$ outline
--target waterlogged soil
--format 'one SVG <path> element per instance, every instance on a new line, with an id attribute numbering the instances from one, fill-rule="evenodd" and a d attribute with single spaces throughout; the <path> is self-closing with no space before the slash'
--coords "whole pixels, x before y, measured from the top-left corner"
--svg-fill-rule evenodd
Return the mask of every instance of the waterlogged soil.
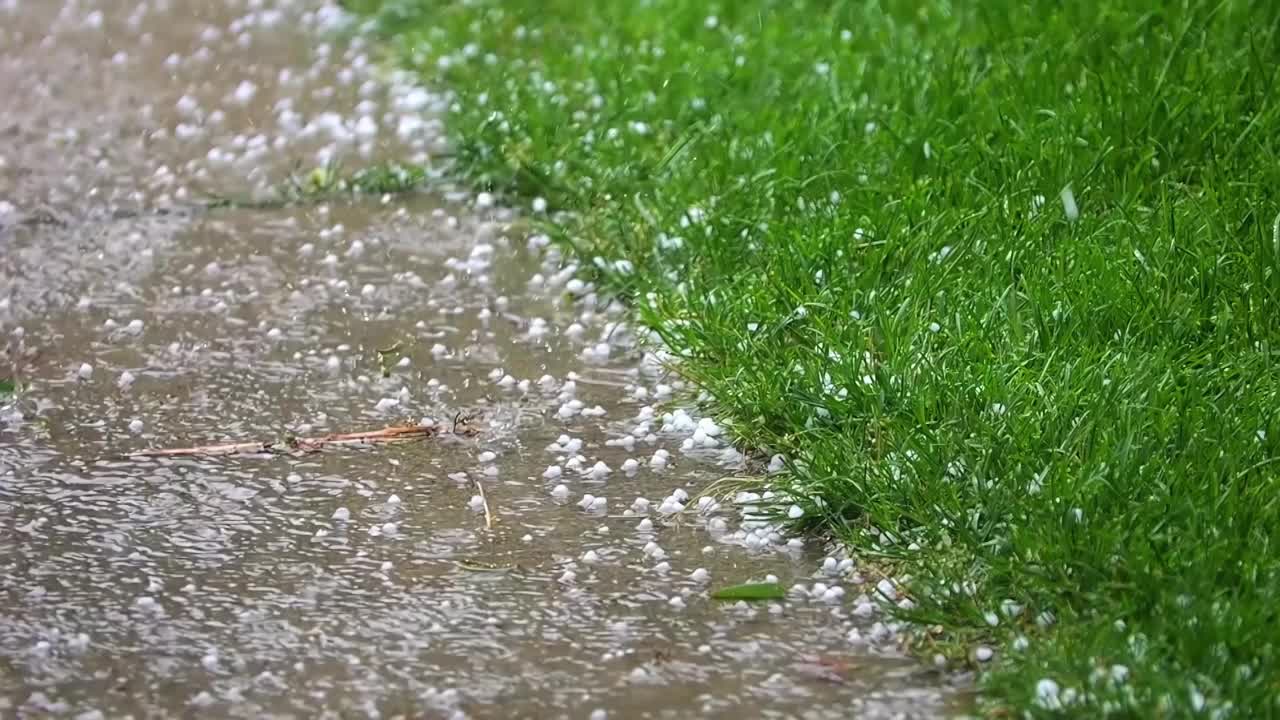
<path id="1" fill-rule="evenodd" d="M 936 717 L 965 709 L 956 679 L 902 655 L 858 559 L 833 569 L 820 544 L 789 542 L 764 523 L 744 522 L 743 503 L 694 501 L 716 479 L 762 469 L 717 441 L 715 424 L 662 416 L 680 407 L 680 384 L 637 347 L 618 308 L 570 279 L 559 256 L 540 247 L 518 214 L 435 181 L 430 191 L 392 197 L 335 198 L 284 208 L 206 208 L 202 198 L 262 196 L 299 168 L 339 160 L 349 168 L 396 157 L 429 162 L 443 150 L 437 112 L 447 101 L 381 73 L 359 40 L 335 36 L 336 10 L 298 2 L 0 2 L 0 348 L 0 374 L 20 381 L 18 397 L 0 404 L 0 717 Z M 139 450 L 368 430 L 432 420 L 451 429 L 460 413 L 476 433 L 376 447 L 222 457 L 131 458 Z M 710 589 L 768 577 L 811 591 L 756 605 L 712 601 Z"/>

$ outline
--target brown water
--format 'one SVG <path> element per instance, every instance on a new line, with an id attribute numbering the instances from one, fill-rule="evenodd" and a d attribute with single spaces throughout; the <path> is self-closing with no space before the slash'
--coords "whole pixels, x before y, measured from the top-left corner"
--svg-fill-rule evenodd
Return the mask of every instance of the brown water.
<path id="1" fill-rule="evenodd" d="M 683 452 L 693 428 L 662 420 L 681 384 L 638 351 L 616 308 L 583 287 L 568 298 L 560 257 L 531 246 L 517 215 L 439 183 L 434 194 L 341 201 L 290 209 L 199 211 L 197 198 L 218 193 L 261 195 L 298 167 L 333 158 L 354 166 L 392 156 L 428 160 L 443 146 L 433 113 L 446 101 L 378 75 L 357 42 L 330 37 L 329 13 L 303 2 L 24 2 L 0 1 L 0 375 L 16 375 L 25 388 L 0 416 L 0 717 L 805 717 L 935 717 L 963 709 L 957 682 L 901 655 L 860 567 L 822 570 L 823 548 L 787 542 L 763 522 L 742 522 L 749 496 L 669 516 L 656 509 L 679 488 L 693 495 L 743 464 L 724 446 Z M 371 429 L 474 413 L 478 437 L 296 455 L 126 459 L 139 449 Z M 752 606 L 713 602 L 709 589 L 772 575 L 785 584 L 840 586 L 844 597 L 805 597 Z M 585 511 L 577 502 L 587 493 L 608 498 L 606 508 Z M 551 447 L 562 434 L 584 442 L 580 450 Z M 494 524 L 474 501 L 482 483 Z M 604 416 L 571 415 L 574 400 Z M 669 465 L 650 465 L 659 448 L 669 451 Z M 589 352 L 605 342 L 608 359 Z"/>

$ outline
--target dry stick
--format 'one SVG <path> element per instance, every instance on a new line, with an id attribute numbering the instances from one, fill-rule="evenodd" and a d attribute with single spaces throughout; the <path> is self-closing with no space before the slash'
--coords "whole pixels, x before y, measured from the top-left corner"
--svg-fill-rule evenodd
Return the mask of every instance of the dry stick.
<path id="1" fill-rule="evenodd" d="M 435 437 L 443 431 L 438 425 L 430 426 L 395 426 L 373 431 L 334 434 L 309 438 L 291 438 L 284 441 L 233 443 L 169 449 L 146 450 L 128 454 L 131 457 L 206 456 L 264 453 L 315 452 L 331 445 L 366 445 L 381 444 L 410 439 Z M 460 429 L 455 422 L 454 434 L 473 435 L 475 431 L 463 425 Z"/>
<path id="2" fill-rule="evenodd" d="M 479 480 L 472 480 L 476 487 L 482 500 L 485 518 L 486 530 L 492 530 L 493 520 L 490 507 L 487 501 L 487 497 L 482 484 Z"/>

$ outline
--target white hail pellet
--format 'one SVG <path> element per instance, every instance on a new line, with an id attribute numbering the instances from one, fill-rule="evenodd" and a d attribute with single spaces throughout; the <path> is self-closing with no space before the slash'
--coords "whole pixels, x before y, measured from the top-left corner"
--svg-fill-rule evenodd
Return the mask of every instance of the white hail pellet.
<path id="1" fill-rule="evenodd" d="M 1070 222 L 1075 222 L 1079 217 L 1079 210 L 1071 186 L 1069 185 L 1062 189 L 1060 196 L 1066 218 Z"/>
<path id="2" fill-rule="evenodd" d="M 896 600 L 898 596 L 897 590 L 892 581 L 886 578 L 879 581 L 875 587 L 880 596 L 891 602 Z"/>

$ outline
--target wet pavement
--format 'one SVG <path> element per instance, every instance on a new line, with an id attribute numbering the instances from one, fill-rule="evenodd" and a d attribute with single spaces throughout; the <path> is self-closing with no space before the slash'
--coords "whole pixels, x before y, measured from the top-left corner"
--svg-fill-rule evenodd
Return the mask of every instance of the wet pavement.
<path id="1" fill-rule="evenodd" d="M 430 163 L 443 149 L 437 112 L 447 101 L 382 70 L 360 42 L 340 32 L 337 11 L 307 3 L 82 0 L 60 4 L 0 2 L 0 370 L 23 385 L 17 400 L 0 403 L 0 717 L 474 717 L 478 718 L 937 717 L 964 710 L 962 683 L 900 654 L 870 571 L 811 542 L 790 541 L 749 511 L 765 499 L 744 492 L 700 500 L 699 493 L 727 475 L 765 471 L 721 442 L 716 423 L 679 409 L 682 386 L 628 332 L 622 308 L 596 295 L 513 211 L 436 181 L 431 192 L 392 197 L 344 198 L 279 209 L 204 209 L 204 197 L 262 197 L 294 171 L 336 160 L 351 168 L 394 158 Z M 462 413 L 479 434 L 368 448 L 210 458 L 130 458 L 136 450 L 365 430 L 426 421 L 450 426 Z M 771 576 L 793 589 L 787 600 L 753 605 L 714 602 L 710 589 Z"/>

